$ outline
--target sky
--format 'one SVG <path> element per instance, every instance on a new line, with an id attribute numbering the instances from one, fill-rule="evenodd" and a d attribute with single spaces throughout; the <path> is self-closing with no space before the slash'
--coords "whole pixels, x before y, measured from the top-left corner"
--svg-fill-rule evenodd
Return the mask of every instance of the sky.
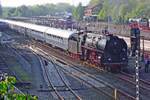
<path id="1" fill-rule="evenodd" d="M 40 4 L 53 3 L 54 4 L 62 2 L 71 4 L 72 5 L 78 5 L 80 1 L 81 2 L 82 2 L 83 5 L 89 4 L 87 3 L 91 0 L 0 0 L 2 5 L 2 6 L 7 7 L 15 7 L 23 5 L 31 5 Z"/>

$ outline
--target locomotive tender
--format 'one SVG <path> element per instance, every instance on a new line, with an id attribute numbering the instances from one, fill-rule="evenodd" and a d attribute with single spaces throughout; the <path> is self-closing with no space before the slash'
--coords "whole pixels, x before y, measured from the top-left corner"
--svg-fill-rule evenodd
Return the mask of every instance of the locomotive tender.
<path id="1" fill-rule="evenodd" d="M 0 21 L 7 23 L 11 29 L 28 36 L 34 38 L 34 39 L 42 41 L 52 45 L 52 47 L 56 47 L 68 53 L 72 58 L 82 60 L 92 64 L 98 67 L 105 67 L 108 71 L 121 69 L 126 66 L 128 61 L 127 52 L 127 46 L 126 42 L 122 39 L 117 37 L 118 36 L 108 35 L 103 36 L 101 35 L 92 33 L 88 33 L 83 31 L 82 32 L 66 30 L 55 28 L 43 26 L 32 24 L 22 22 L 7 20 L 3 20 L 1 19 Z"/>

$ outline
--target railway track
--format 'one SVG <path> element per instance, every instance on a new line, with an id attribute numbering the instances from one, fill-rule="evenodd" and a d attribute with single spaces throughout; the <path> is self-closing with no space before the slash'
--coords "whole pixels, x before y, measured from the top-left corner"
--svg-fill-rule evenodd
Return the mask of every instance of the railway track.
<path id="1" fill-rule="evenodd" d="M 126 72 L 121 72 L 120 76 L 118 77 L 121 79 L 129 82 L 134 85 L 135 85 L 135 76 L 130 74 L 124 73 Z M 140 79 L 139 83 L 140 81 L 140 88 L 147 90 L 149 93 L 150 91 L 150 82 L 142 79 Z"/>
<path id="2" fill-rule="evenodd" d="M 51 59 L 51 61 L 56 70 L 62 81 L 67 89 L 68 90 L 74 95 L 77 100 L 83 100 L 76 94 L 78 93 L 74 93 L 76 92 L 72 90 L 72 89 L 67 83 L 61 74 L 55 63 L 53 59 Z"/>
<path id="3" fill-rule="evenodd" d="M 50 87 L 51 85 L 51 87 L 54 91 L 57 96 L 60 100 L 65 100 L 63 98 L 59 93 L 55 87 L 54 84 L 53 85 L 48 74 L 48 72 L 46 66 L 43 66 L 44 72 L 44 77 L 46 78 L 49 85 Z"/>
<path id="4" fill-rule="evenodd" d="M 90 85 L 93 89 L 102 93 L 108 96 L 113 99 L 114 99 L 116 98 L 111 95 L 112 94 L 114 93 L 114 90 L 116 90 L 116 88 L 109 84 L 97 78 L 96 77 L 85 72 L 76 68 L 77 67 L 72 67 L 68 68 L 69 69 L 71 70 L 71 71 L 66 70 L 68 69 L 64 67 L 63 68 L 64 72 L 68 71 L 67 72 L 67 74 L 68 72 L 70 76 L 71 75 L 79 79 L 80 80 L 84 81 L 86 84 Z M 130 100 L 134 100 L 135 98 L 131 95 L 130 95 L 119 89 L 117 89 L 117 94 L 118 92 L 119 96 L 117 97 L 121 99 L 119 100 L 123 100 L 120 98 L 125 98 L 129 99 Z M 90 81 L 91 80 L 94 82 L 103 84 L 107 86 L 107 88 L 104 89 L 103 90 L 92 84 L 93 83 L 90 83 Z M 42 51 L 43 50 L 39 49 L 40 51 L 39 52 L 44 54 L 44 57 L 46 55 L 48 57 L 51 55 L 47 53 Z M 80 77 L 81 74 L 81 76 L 84 75 L 88 76 L 89 79 L 90 77 L 90 80 L 88 80 L 86 80 Z M 106 89 L 107 91 L 108 92 L 104 91 L 104 90 Z M 74 69 L 72 70 L 70 68 Z M 73 66 L 72 64 L 71 66 Z"/>
<path id="5" fill-rule="evenodd" d="M 32 65 L 31 61 L 30 60 L 25 54 L 24 52 L 23 54 L 23 50 L 22 52 L 20 48 L 17 48 L 13 45 L 6 44 L 8 45 L 5 45 L 9 48 L 13 50 L 13 52 L 14 52 L 19 55 L 31 65 Z"/>
<path id="6" fill-rule="evenodd" d="M 130 96 L 134 97 L 136 95 L 132 93 L 135 93 L 134 87 L 132 91 L 129 92 L 133 94 Z M 134 84 L 131 85 L 130 81 L 127 80 L 126 83 L 127 81 L 130 87 L 132 87 L 130 86 L 135 87 L 132 85 L 136 85 Z M 149 87 L 145 86 L 146 87 L 142 89 L 144 89 L 149 90 Z M 48 49 L 48 46 L 45 46 L 45 45 L 41 48 L 44 49 L 44 47 Z M 125 92 L 128 94 L 128 93 L 127 89 Z M 55 53 L 58 53 L 56 50 Z M 111 79 L 110 76 L 109 78 Z M 144 91 L 145 91 L 145 90 L 141 90 Z M 148 94 L 143 94 L 146 95 Z M 118 74 L 117 78 L 118 76 L 119 76 Z M 142 87 L 144 87 L 143 85 Z M 63 56 L 64 56 L 64 55 L 63 54 Z M 63 60 L 64 60 L 64 59 L 63 58 Z M 81 65 L 80 64 L 80 66 L 81 66 Z M 115 75 L 115 77 L 116 77 L 116 76 Z M 118 78 L 118 79 L 119 79 L 120 78 Z M 129 88 L 129 87 L 128 86 L 128 88 Z M 146 88 L 147 88 L 148 89 L 146 89 Z"/>
<path id="7" fill-rule="evenodd" d="M 122 100 L 124 99 L 120 96 L 122 95 L 123 97 L 127 97 L 127 98 L 132 100 L 136 99 L 132 96 L 126 93 L 120 89 L 118 89 L 110 84 L 96 77 L 95 76 L 88 73 L 84 71 L 79 69 L 78 67 L 74 66 L 70 67 L 72 68 L 77 71 L 72 72 L 74 71 L 69 72 L 68 70 L 69 73 L 77 77 L 81 77 L 77 75 L 79 74 L 80 75 L 85 75 L 97 82 L 100 83 L 104 84 L 105 85 L 109 88 L 109 91 L 105 92 L 94 86 L 90 83 L 87 81 L 88 83 L 89 84 L 94 87 L 98 90 L 104 93 L 109 96 L 113 99 L 117 99 Z M 118 97 L 115 97 L 114 91 L 118 91 L 117 92 Z M 67 69 L 62 67 L 62 70 L 63 68 L 65 72 Z M 74 73 L 79 73 L 77 74 L 72 74 Z M 113 95 L 109 95 L 112 94 L 113 94 Z M 114 97 L 112 96 L 114 95 Z"/>
<path id="8" fill-rule="evenodd" d="M 45 76 L 47 79 L 49 86 L 51 86 L 52 90 L 54 90 L 55 93 L 60 100 L 65 100 L 66 99 L 59 90 L 60 89 L 56 89 L 58 88 L 54 85 L 56 84 L 53 84 L 52 80 L 51 82 L 51 77 L 49 75 L 48 69 L 49 69 L 47 65 L 46 67 L 43 63 L 42 67 L 43 65 L 43 71 L 44 69 Z M 77 100 L 82 100 L 80 96 L 78 96 L 78 94 L 70 87 L 61 74 L 59 70 L 51 58 L 51 63 L 52 63 L 54 68 L 56 69 L 57 73 L 59 76 L 64 85 L 63 88 L 65 88 L 65 89 L 64 93 L 66 91 L 71 93 Z"/>
<path id="9" fill-rule="evenodd" d="M 74 77 L 75 79 L 85 82 L 87 84 L 91 86 L 94 89 L 99 92 L 101 94 L 101 93 L 104 93 L 106 95 L 110 97 L 113 98 L 113 96 L 110 95 L 109 93 L 107 93 L 96 87 L 96 86 L 89 82 L 89 81 L 84 80 L 84 79 L 78 76 L 77 74 L 73 74 L 73 72 L 69 72 L 72 71 L 71 69 L 70 71 L 67 70 L 63 70 L 63 72 Z M 49 56 L 51 56 L 41 50 L 39 51 L 42 53 L 40 55 L 41 55 L 46 58 L 49 59 L 50 61 L 53 60 L 53 63 L 58 66 L 58 64 L 56 63 L 56 61 L 53 60 L 54 58 Z M 79 75 L 81 75 L 81 73 L 78 73 Z M 67 73 L 66 72 L 67 71 Z M 37 53 L 37 52 L 36 52 Z M 39 54 L 39 53 L 38 53 Z"/>

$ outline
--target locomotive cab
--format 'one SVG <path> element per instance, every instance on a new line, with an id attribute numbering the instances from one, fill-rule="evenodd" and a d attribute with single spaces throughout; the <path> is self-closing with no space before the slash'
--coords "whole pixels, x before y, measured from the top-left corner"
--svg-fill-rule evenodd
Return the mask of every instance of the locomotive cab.
<path id="1" fill-rule="evenodd" d="M 83 33 L 85 32 L 78 32 L 74 34 L 73 34 L 69 37 L 68 42 L 69 43 L 68 46 L 68 50 L 71 55 L 71 57 L 79 59 L 81 54 L 81 49 L 82 39 L 84 38 L 82 38 L 84 34 Z"/>

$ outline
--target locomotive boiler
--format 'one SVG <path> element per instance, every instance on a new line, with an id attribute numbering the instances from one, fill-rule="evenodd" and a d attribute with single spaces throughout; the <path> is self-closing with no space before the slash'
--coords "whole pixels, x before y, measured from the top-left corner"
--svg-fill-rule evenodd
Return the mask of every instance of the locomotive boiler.
<path id="1" fill-rule="evenodd" d="M 106 35 L 102 36 L 98 34 L 88 33 L 87 35 L 86 33 L 86 38 L 82 45 L 82 56 L 84 61 L 87 61 L 91 63 L 96 65 L 97 66 L 102 66 L 106 68 L 106 70 L 111 71 L 120 69 L 118 70 L 120 70 L 126 66 L 128 61 L 127 52 L 127 46 L 126 42 L 122 39 L 117 37 L 117 36 L 110 35 Z"/>

